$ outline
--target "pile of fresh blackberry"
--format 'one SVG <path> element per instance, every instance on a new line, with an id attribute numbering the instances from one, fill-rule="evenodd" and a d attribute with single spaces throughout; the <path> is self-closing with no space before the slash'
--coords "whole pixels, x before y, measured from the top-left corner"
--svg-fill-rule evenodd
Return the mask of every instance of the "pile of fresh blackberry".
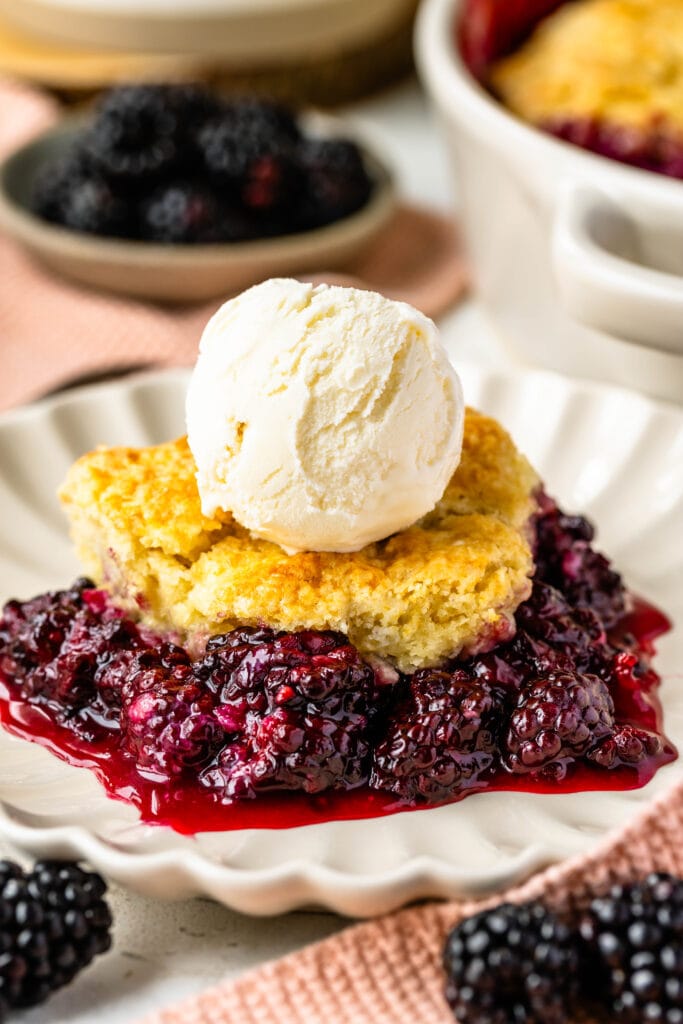
<path id="1" fill-rule="evenodd" d="M 587 1011 L 592 1018 L 615 1024 L 683 1024 L 683 881 L 667 874 L 652 874 L 641 881 L 613 887 L 608 893 L 594 899 L 578 920 L 565 920 L 537 902 L 519 905 L 505 904 L 464 919 L 448 936 L 445 947 L 446 997 L 460 1024 L 564 1024 Z"/>
<path id="2" fill-rule="evenodd" d="M 100 876 L 69 862 L 43 861 L 36 863 L 32 871 L 25 871 L 13 861 L 1 860 L 0 865 L 0 1022 L 10 1009 L 33 1006 L 43 1002 L 56 990 L 66 985 L 96 957 L 110 948 L 112 917 L 105 899 L 106 885 Z"/>
<path id="3" fill-rule="evenodd" d="M 31 208 L 42 218 L 79 232 L 172 244 L 235 242 L 310 230 L 334 222 L 359 210 L 368 200 L 374 187 L 359 149 L 352 141 L 306 137 L 295 114 L 278 104 L 255 98 L 222 99 L 197 85 L 131 85 L 114 88 L 102 98 L 91 121 L 62 156 L 43 167 L 34 185 Z"/>

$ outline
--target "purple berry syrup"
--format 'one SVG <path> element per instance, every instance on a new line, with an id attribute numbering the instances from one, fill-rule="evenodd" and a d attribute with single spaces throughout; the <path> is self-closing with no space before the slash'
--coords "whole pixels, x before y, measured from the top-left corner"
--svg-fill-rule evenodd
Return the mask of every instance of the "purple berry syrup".
<path id="1" fill-rule="evenodd" d="M 404 677 L 385 666 L 367 663 L 344 635 L 328 631 L 276 632 L 265 627 L 244 627 L 212 638 L 198 657 L 122 616 L 88 580 L 79 580 L 68 590 L 7 603 L 0 619 L 0 721 L 11 733 L 46 747 L 65 761 L 93 771 L 110 796 L 135 804 L 144 821 L 165 824 L 184 834 L 245 828 L 282 828 L 331 820 L 366 818 L 452 802 L 481 791 L 566 792 L 633 789 L 644 785 L 677 754 L 663 734 L 658 676 L 651 666 L 655 640 L 671 627 L 666 617 L 649 603 L 631 598 L 607 559 L 593 548 L 593 527 L 582 517 L 566 515 L 543 494 L 536 520 L 536 573 L 531 596 L 517 609 L 515 635 L 486 652 Z"/>

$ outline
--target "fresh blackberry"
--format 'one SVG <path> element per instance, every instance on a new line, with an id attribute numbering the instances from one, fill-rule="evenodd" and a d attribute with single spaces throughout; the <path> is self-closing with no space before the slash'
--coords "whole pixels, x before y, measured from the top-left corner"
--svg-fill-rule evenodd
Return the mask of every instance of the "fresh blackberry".
<path id="1" fill-rule="evenodd" d="M 579 958 L 575 936 L 568 926 L 553 915 L 540 902 L 519 905 L 503 904 L 492 910 L 483 911 L 461 922 L 447 937 L 444 954 L 444 966 L 447 977 L 446 997 L 460 1024 L 565 1024 L 575 1003 L 578 988 Z"/>
<path id="2" fill-rule="evenodd" d="M 104 896 L 107 887 L 99 875 L 85 871 L 76 864 L 46 861 L 36 863 L 33 871 L 25 873 L 15 863 L 4 861 L 0 863 L 0 1002 L 9 1007 L 25 1007 L 42 1003 L 53 992 L 67 984 L 97 956 L 109 949 L 111 943 L 110 930 L 112 918 Z"/>
<path id="3" fill-rule="evenodd" d="M 78 152 L 44 168 L 36 180 L 31 199 L 31 208 L 44 219 L 75 231 L 105 236 L 124 237 L 131 235 L 133 223 L 128 205 L 115 192 L 102 176 L 86 167 Z"/>
<path id="4" fill-rule="evenodd" d="M 242 122 L 227 116 L 205 124 L 198 137 L 198 145 L 207 171 L 214 182 L 245 209 L 262 216 L 271 214 L 291 205 L 299 188 L 300 174 L 296 160 L 288 142 L 273 136 L 246 129 Z"/>
<path id="5" fill-rule="evenodd" d="M 234 132 L 244 138 L 258 140 L 264 143 L 273 143 L 281 146 L 292 145 L 299 142 L 301 135 L 296 115 L 285 106 L 266 99 L 254 97 L 239 97 L 225 101 L 218 115 L 233 127 Z"/>
<path id="6" fill-rule="evenodd" d="M 74 143 L 67 152 L 49 162 L 39 169 L 31 189 L 30 205 L 33 211 L 44 219 L 55 222 L 59 221 L 65 198 L 70 191 L 74 182 L 83 178 L 88 172 L 88 166 L 81 153 L 78 143 Z"/>
<path id="7" fill-rule="evenodd" d="M 405 696 L 390 713 L 374 751 L 371 783 L 373 787 L 393 791 L 405 799 L 434 801 L 443 800 L 472 786 L 496 764 L 505 698 L 503 690 L 483 683 L 475 683 L 461 670 L 450 673 L 434 670 L 420 670 L 410 679 Z"/>
<path id="8" fill-rule="evenodd" d="M 204 243 L 217 241 L 221 238 L 220 226 L 222 218 L 222 210 L 214 192 L 200 184 L 183 181 L 176 181 L 161 186 L 141 205 L 140 228 L 143 239 L 162 243 Z"/>
<path id="9" fill-rule="evenodd" d="M 169 87 L 158 85 L 131 85 L 115 88 L 105 95 L 98 107 L 94 121 L 86 131 L 83 142 L 84 149 L 94 166 L 107 177 L 119 181 L 133 182 L 148 179 L 170 171 L 178 164 L 181 145 L 183 115 L 173 104 Z"/>
<path id="10" fill-rule="evenodd" d="M 585 949 L 585 967 L 587 992 L 609 1015 L 609 1019 L 627 1024 L 681 1024 L 683 1020 L 683 881 L 666 874 L 652 874 L 636 884 L 614 886 L 606 896 L 594 899 L 581 921 L 580 932 Z"/>
<path id="11" fill-rule="evenodd" d="M 550 673 L 546 678 L 532 680 L 522 689 L 515 709 L 512 713 L 504 741 L 503 764 L 513 773 L 539 773 L 552 778 L 562 778 L 566 770 L 566 761 L 582 757 L 606 737 L 612 735 L 614 728 L 614 705 L 606 684 L 595 676 L 566 672 Z"/>
<path id="12" fill-rule="evenodd" d="M 199 83 L 177 83 L 175 84 L 155 87 L 164 90 L 166 102 L 172 111 L 176 120 L 179 141 L 187 143 L 201 126 L 209 120 L 221 114 L 225 106 L 224 102 L 218 95 Z"/>
<path id="13" fill-rule="evenodd" d="M 210 640 L 204 660 L 196 666 L 198 674 L 217 695 L 215 714 L 225 733 L 225 745 L 214 765 L 203 773 L 202 783 L 228 797 L 252 796 L 261 789 L 299 789 L 312 793 L 332 787 L 351 788 L 368 780 L 371 719 L 376 708 L 378 681 L 372 669 L 362 661 L 358 652 L 342 635 L 330 632 L 308 631 L 278 634 L 268 629 L 241 629 Z"/>
<path id="14" fill-rule="evenodd" d="M 198 769 L 207 762 L 218 746 L 221 730 L 214 716 L 214 702 L 211 694 L 202 682 L 196 678 L 187 651 L 170 643 L 162 643 L 159 648 L 142 651 L 128 670 L 122 693 L 122 704 L 120 724 L 124 748 L 134 756 L 137 769 L 147 777 L 162 780 L 181 775 L 188 767 Z"/>
<path id="15" fill-rule="evenodd" d="M 303 205 L 303 217 L 308 227 L 316 227 L 335 221 L 356 211 L 366 204 L 372 191 L 372 182 L 367 172 L 361 152 L 355 143 L 342 139 L 309 139 L 303 142 L 299 150 L 299 159 L 305 176 L 306 190 Z"/>

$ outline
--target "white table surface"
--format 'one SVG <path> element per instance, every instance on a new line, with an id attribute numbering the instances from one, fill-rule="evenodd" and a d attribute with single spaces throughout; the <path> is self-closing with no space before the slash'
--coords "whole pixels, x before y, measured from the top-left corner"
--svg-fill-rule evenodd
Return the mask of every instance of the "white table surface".
<path id="1" fill-rule="evenodd" d="M 139 1016 L 188 996 L 224 978 L 235 977 L 249 968 L 332 934 L 348 923 L 326 912 L 295 913 L 276 919 L 250 919 L 205 900 L 159 903 L 114 887 L 109 894 L 115 921 L 113 950 L 81 975 L 74 983 L 43 1006 L 20 1016 L 21 1024 L 132 1024 Z M 444 152 L 419 87 L 409 84 L 350 110 L 349 115 L 358 120 L 385 151 L 396 168 L 403 195 L 448 209 L 455 202 Z M 498 365 L 509 361 L 474 303 L 468 302 L 442 320 L 442 330 L 454 361 L 469 360 Z M 0 854 L 5 856 L 13 852 L 0 842 Z"/>

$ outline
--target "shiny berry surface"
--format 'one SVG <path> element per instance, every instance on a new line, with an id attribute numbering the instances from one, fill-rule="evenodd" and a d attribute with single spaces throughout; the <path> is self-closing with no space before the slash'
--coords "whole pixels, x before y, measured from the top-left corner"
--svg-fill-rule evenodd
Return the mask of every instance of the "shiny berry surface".
<path id="1" fill-rule="evenodd" d="M 456 800 L 483 789 L 553 791 L 635 788 L 677 755 L 664 736 L 657 694 L 660 680 L 650 665 L 655 639 L 669 623 L 652 607 L 633 601 L 607 560 L 593 549 L 592 528 L 584 519 L 567 515 L 542 494 L 536 524 L 536 573 L 530 597 L 517 608 L 513 633 L 491 650 L 402 677 L 389 665 L 366 661 L 344 635 L 324 631 L 276 632 L 266 627 L 245 626 L 209 639 L 204 649 L 192 652 L 121 615 L 87 579 L 26 602 L 9 601 L 0 617 L 0 717 L 11 732 L 47 745 L 72 763 L 92 766 L 109 792 L 135 802 L 146 819 L 169 822 L 182 831 L 299 824 L 336 817 L 361 817 Z"/>

